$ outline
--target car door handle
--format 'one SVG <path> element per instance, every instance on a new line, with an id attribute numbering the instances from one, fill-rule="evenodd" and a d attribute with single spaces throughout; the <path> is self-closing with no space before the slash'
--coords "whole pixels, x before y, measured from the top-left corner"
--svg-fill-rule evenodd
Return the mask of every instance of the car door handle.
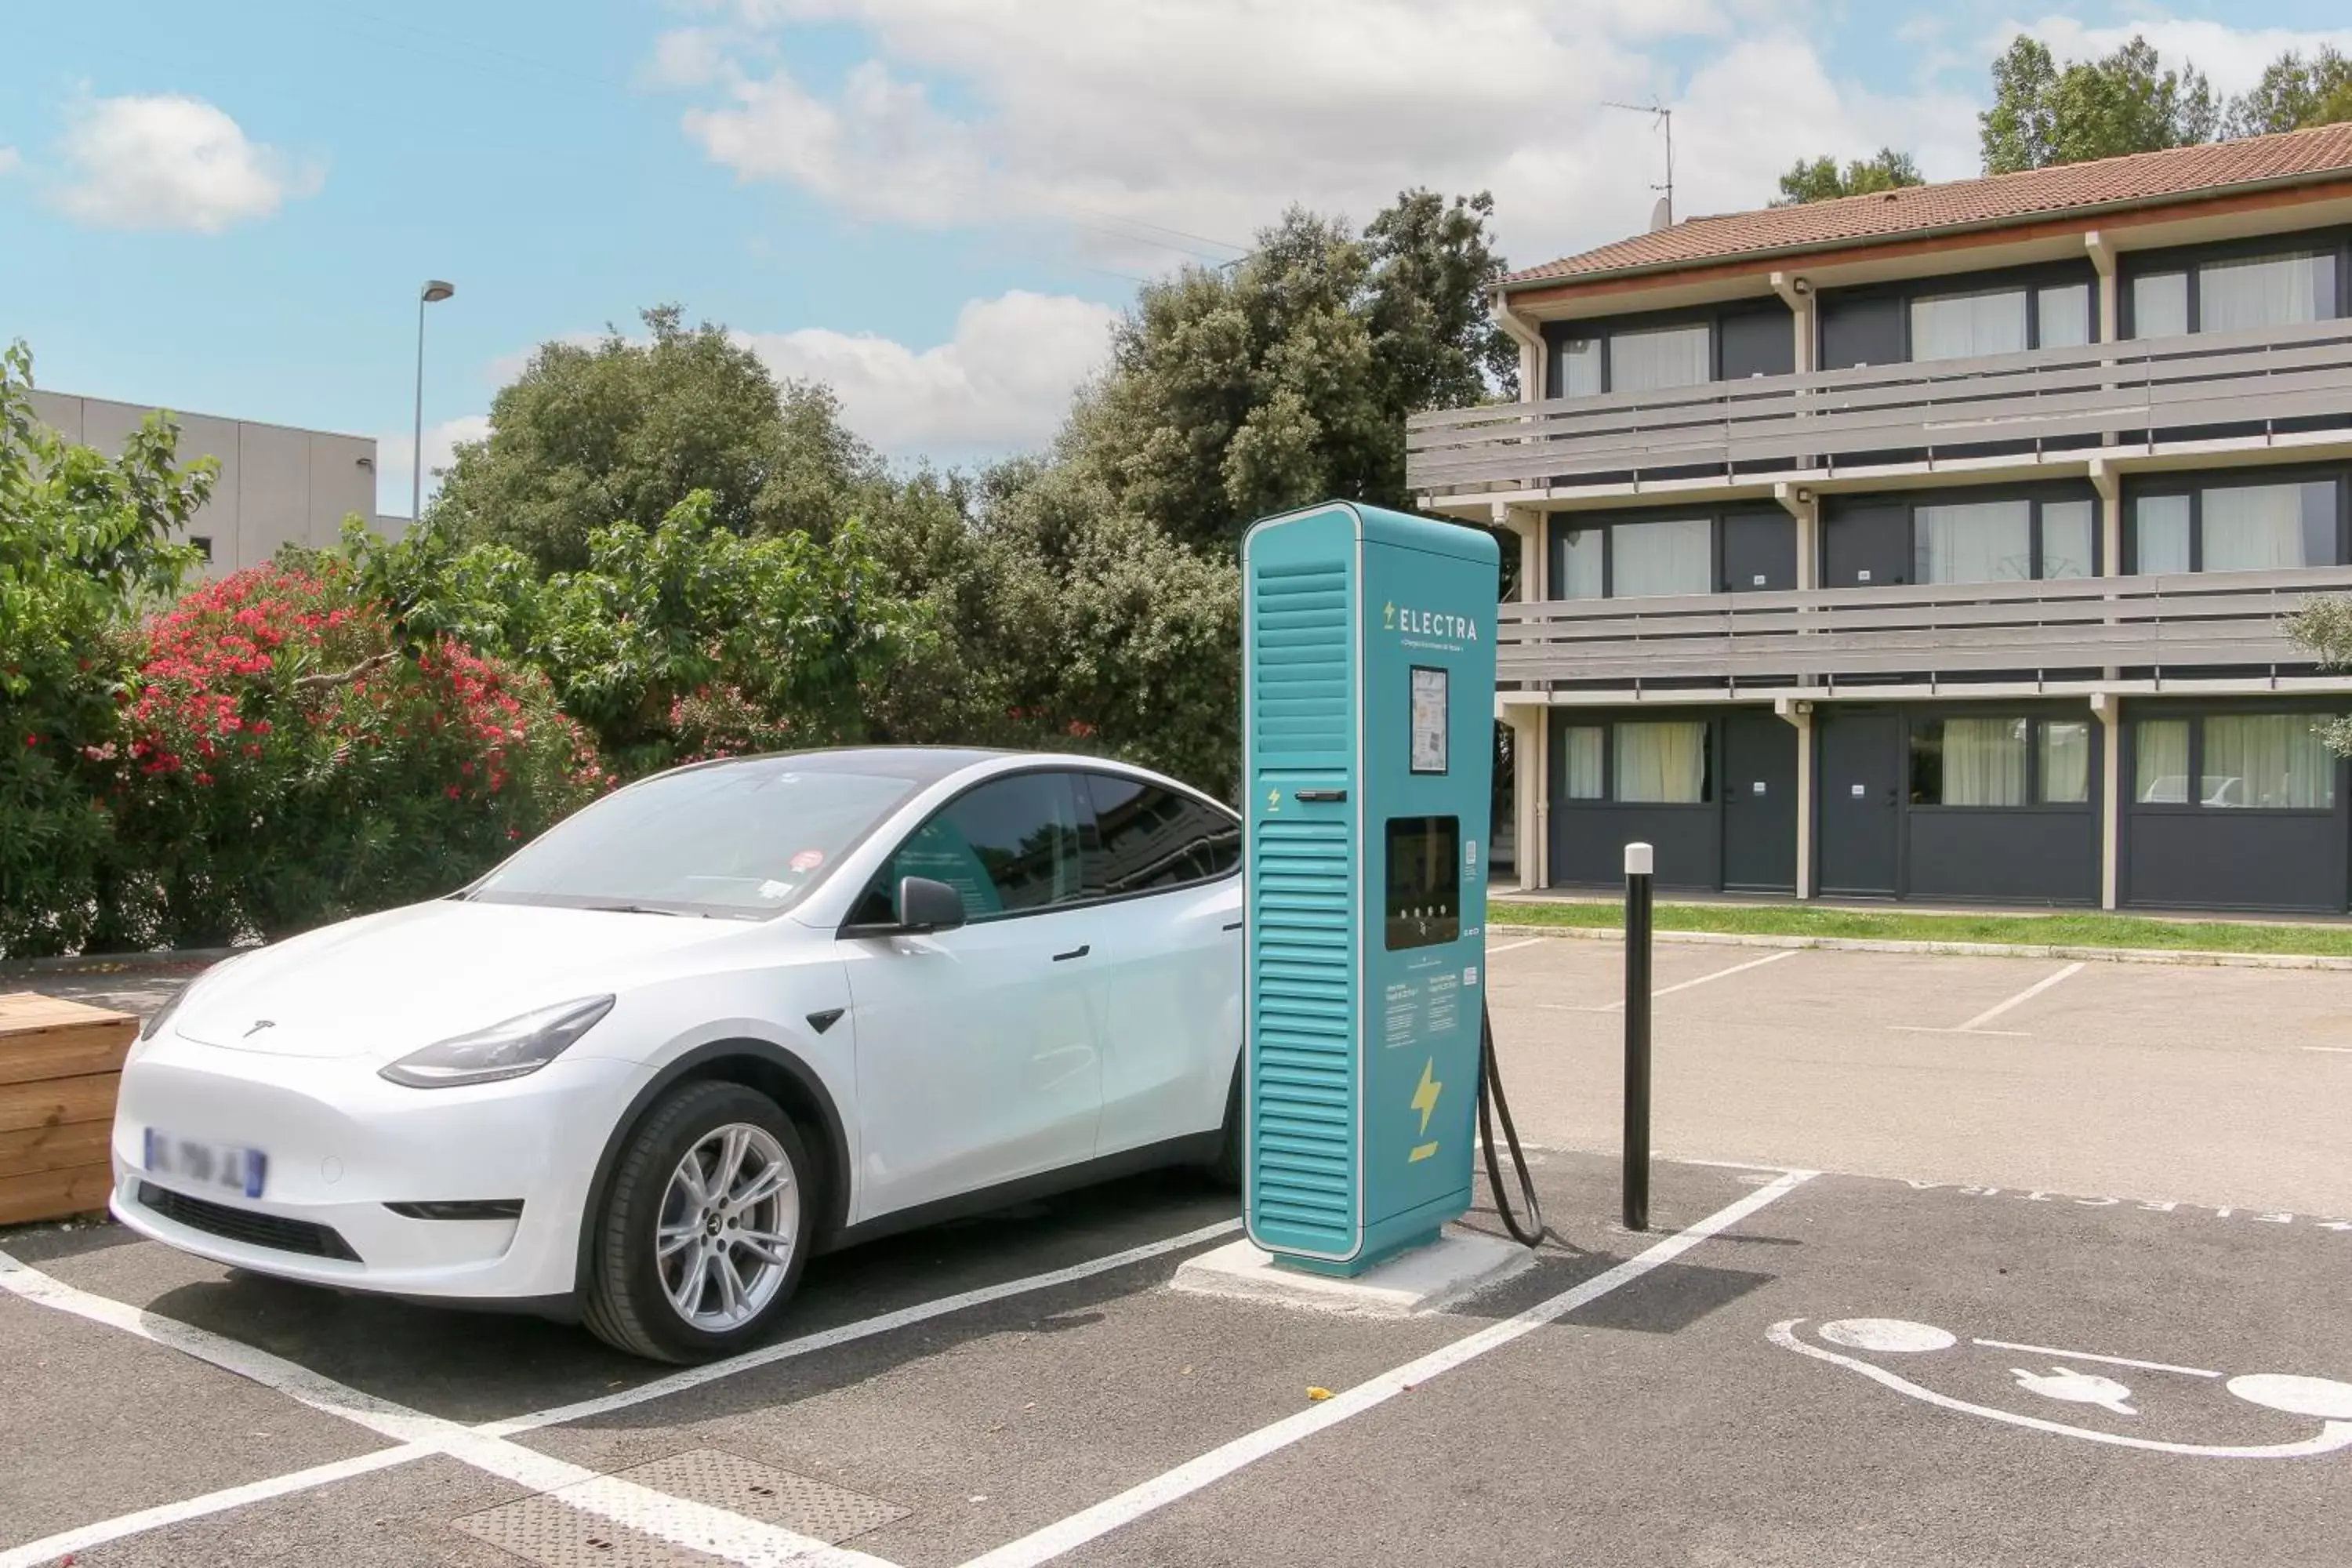
<path id="1" fill-rule="evenodd" d="M 1225 924 L 1222 928 L 1223 931 L 1229 932 L 1242 930 L 1244 924 L 1244 921 L 1235 921 Z"/>
<path id="2" fill-rule="evenodd" d="M 1086 957 L 1090 953 L 1090 944 L 1083 944 L 1076 949 L 1053 955 L 1052 961 L 1056 963 Z"/>

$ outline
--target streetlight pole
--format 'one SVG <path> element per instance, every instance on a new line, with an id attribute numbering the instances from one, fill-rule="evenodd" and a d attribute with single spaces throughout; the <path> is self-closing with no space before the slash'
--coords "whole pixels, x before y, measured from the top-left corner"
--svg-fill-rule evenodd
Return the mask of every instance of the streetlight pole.
<path id="1" fill-rule="evenodd" d="M 427 304 L 445 300 L 454 295 L 454 285 L 443 280 L 430 279 L 424 284 L 419 294 L 417 334 L 415 417 L 413 455 L 411 527 L 421 520 L 422 405 L 424 359 L 425 309 Z"/>

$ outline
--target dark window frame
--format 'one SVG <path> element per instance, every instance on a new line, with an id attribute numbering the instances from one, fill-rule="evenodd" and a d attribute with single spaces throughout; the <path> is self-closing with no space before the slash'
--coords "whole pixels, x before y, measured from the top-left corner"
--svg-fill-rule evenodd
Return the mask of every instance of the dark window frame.
<path id="1" fill-rule="evenodd" d="M 2190 703 L 2148 710 L 2145 705 L 2123 714 L 2126 729 L 2119 752 L 2121 805 L 2125 814 L 2179 816 L 2213 815 L 2227 817 L 2332 819 L 2344 810 L 2352 784 L 2346 757 L 2335 757 L 2334 803 L 2319 807 L 2217 806 L 2206 805 L 2198 787 L 2205 767 L 2205 723 L 2209 719 L 2285 715 L 2333 718 L 2346 714 L 2341 703 L 2277 699 L 2237 703 Z M 2184 795 L 2182 802 L 2143 802 L 2137 799 L 2138 735 L 2141 723 L 2185 721 L 2189 726 Z"/>
<path id="2" fill-rule="evenodd" d="M 2134 300 L 2136 283 L 2141 277 L 2179 272 L 2187 274 L 2187 313 L 2189 336 L 2202 332 L 2198 272 L 2205 263 L 2241 261 L 2260 258 L 2332 253 L 2336 265 L 2336 315 L 2330 320 L 2342 320 L 2352 312 L 2352 226 L 2329 226 L 2159 249 L 2124 252 L 2116 274 L 2119 342 L 2138 340 Z"/>
<path id="3" fill-rule="evenodd" d="M 1565 574 L 1566 533 L 1597 529 L 1602 532 L 1602 600 L 1616 601 L 1614 528 L 1654 522 L 1705 520 L 1709 529 L 1708 587 L 1698 591 L 1702 595 L 1719 595 L 1731 591 L 1723 586 L 1726 522 L 1733 517 L 1776 516 L 1785 520 L 1793 533 L 1795 520 L 1775 503 L 1714 501 L 1693 507 L 1552 513 L 1546 540 L 1545 586 L 1553 602 L 1591 603 L 1595 600 L 1565 601 L 1560 598 Z M 1626 603 L 1640 603 L 1644 595 L 1626 599 Z"/>
<path id="4" fill-rule="evenodd" d="M 1708 329 L 1708 376 L 1705 385 L 1725 382 L 1722 366 L 1723 322 L 1726 317 L 1770 314 L 1776 306 L 1790 334 L 1793 367 L 1794 315 L 1776 295 L 1768 293 L 1703 304 L 1620 315 L 1548 321 L 1542 327 L 1545 353 L 1544 382 L 1547 399 L 1608 395 L 1616 391 L 1612 339 L 1620 332 L 1634 332 L 1702 324 Z M 1569 394 L 1564 390 L 1566 345 L 1570 341 L 1598 339 L 1601 343 L 1601 387 L 1598 394 Z"/>
<path id="5" fill-rule="evenodd" d="M 2085 258 L 1996 268 L 1979 272 L 1948 273 L 1822 290 L 1815 296 L 1813 363 L 1823 363 L 1825 306 L 1839 301 L 1895 300 L 1901 325 L 1903 364 L 1945 363 L 1916 360 L 1913 338 L 1911 307 L 1915 300 L 1948 295 L 1997 291 L 2013 287 L 2027 292 L 2027 353 L 2040 349 L 2042 334 L 2038 289 L 2065 284 L 2086 283 L 2090 286 L 2087 326 L 2088 342 L 2101 342 L 2098 277 L 2095 268 Z"/>
<path id="6" fill-rule="evenodd" d="M 1603 807 L 1642 810 L 1703 811 L 1718 809 L 1721 734 L 1720 714 L 1709 712 L 1692 719 L 1658 716 L 1622 716 L 1612 710 L 1609 716 L 1597 719 L 1565 718 L 1556 726 L 1561 763 L 1560 775 L 1553 791 L 1563 807 L 1585 809 Z M 1617 731 L 1620 725 L 1698 723 L 1705 731 L 1700 799 L 1694 801 L 1627 801 L 1616 794 Z M 1601 796 L 1573 798 L 1567 795 L 1566 763 L 1569 732 L 1577 729 L 1598 729 L 1602 734 L 1601 770 Z"/>
<path id="7" fill-rule="evenodd" d="M 2099 743 L 2100 723 L 2087 710 L 2061 711 L 2021 707 L 2002 707 L 1990 712 L 1981 707 L 1934 709 L 1904 712 L 1906 782 L 1901 804 L 1907 812 L 1960 815 L 2042 813 L 2092 814 L 2099 809 L 2103 748 Z M 1921 732 L 1927 725 L 1941 725 L 1952 720 L 1984 718 L 2022 721 L 2027 724 L 2025 799 L 2014 805 L 1956 805 L 1918 799 L 1917 762 Z M 2048 725 L 2079 722 L 2088 727 L 2090 751 L 2083 801 L 2047 800 L 2042 739 Z"/>
<path id="8" fill-rule="evenodd" d="M 1936 584 L 1918 578 L 1916 569 L 1919 537 L 1918 511 L 1924 507 L 1990 504 L 2023 500 L 2032 503 L 2029 522 L 2029 545 L 2034 574 L 2031 582 L 2084 582 L 2103 574 L 2106 566 L 2103 503 L 2087 479 L 2028 481 L 2006 485 L 1895 491 L 1870 491 L 1831 497 L 1822 522 L 1824 534 L 1841 501 L 1858 507 L 1896 504 L 1904 509 L 1908 565 L 1915 581 L 1902 585 L 1915 587 L 1968 587 L 1980 584 L 1966 583 Z M 2079 502 L 2088 500 L 2093 508 L 2092 555 L 2089 577 L 2053 579 L 2043 575 L 2047 566 L 2042 509 L 2051 502 Z M 1988 579 L 1985 584 L 1998 584 L 2010 579 Z"/>
<path id="9" fill-rule="evenodd" d="M 2185 496 L 2189 499 L 2189 574 L 2204 574 L 2203 495 L 2209 489 L 2253 488 L 2328 481 L 2336 485 L 2336 559 L 2327 565 L 2352 564 L 2352 462 L 2173 471 L 2127 478 L 2121 496 L 2123 565 L 2126 575 L 2141 575 L 2138 504 L 2144 499 Z"/>

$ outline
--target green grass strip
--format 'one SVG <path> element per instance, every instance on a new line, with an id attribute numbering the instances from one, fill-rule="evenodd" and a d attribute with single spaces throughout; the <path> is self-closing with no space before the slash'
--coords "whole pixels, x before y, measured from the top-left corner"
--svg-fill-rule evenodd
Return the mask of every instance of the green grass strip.
<path id="1" fill-rule="evenodd" d="M 2181 921 L 2086 912 L 2043 915 L 1915 913 L 1793 905 L 1694 905 L 1660 902 L 1653 911 L 1655 930 L 1665 931 L 2352 957 L 2352 925 L 2335 927 L 2229 921 Z M 1622 927 L 1622 901 L 1496 901 L 1490 905 L 1490 921 L 1496 924 L 1607 929 Z"/>

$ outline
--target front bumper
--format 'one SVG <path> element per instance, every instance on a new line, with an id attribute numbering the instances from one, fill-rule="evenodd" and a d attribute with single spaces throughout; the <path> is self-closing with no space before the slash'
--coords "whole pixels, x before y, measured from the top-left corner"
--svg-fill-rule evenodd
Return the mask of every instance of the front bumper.
<path id="1" fill-rule="evenodd" d="M 112 1139 L 115 1185 L 109 1208 L 128 1227 L 183 1250 L 257 1273 L 393 1295 L 461 1300 L 528 1300 L 568 1296 L 575 1287 L 581 1219 L 595 1167 L 613 1127 L 649 1073 L 636 1063 L 567 1056 L 524 1078 L 477 1087 L 418 1090 L 383 1081 L 367 1058 L 315 1059 L 227 1049 L 192 1042 L 167 1031 L 124 1067 Z M 268 1161 L 258 1199 L 145 1169 L 147 1128 L 182 1138 L 262 1150 Z M 387 1205 L 516 1200 L 523 1202 L 519 1218 L 407 1218 Z M 341 1239 L 341 1247 L 316 1243 L 317 1226 Z M 173 1196 L 142 1202 L 142 1184 Z"/>

